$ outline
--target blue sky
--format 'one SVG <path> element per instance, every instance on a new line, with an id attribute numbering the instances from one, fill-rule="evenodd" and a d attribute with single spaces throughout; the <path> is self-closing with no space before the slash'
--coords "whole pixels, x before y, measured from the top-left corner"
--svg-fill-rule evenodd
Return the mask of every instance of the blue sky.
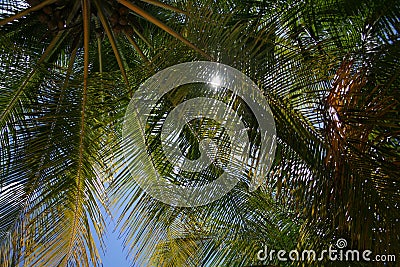
<path id="1" fill-rule="evenodd" d="M 123 241 L 122 239 L 118 239 L 118 232 L 113 232 L 113 231 L 115 227 L 114 223 L 111 222 L 108 226 L 108 232 L 106 238 L 105 236 L 106 250 L 105 255 L 100 255 L 102 256 L 103 266 L 106 267 L 127 267 L 131 266 L 129 263 L 128 259 L 126 259 L 127 255 L 126 254 L 127 249 L 126 248 L 124 252 L 123 250 L 123 244 L 122 246 Z"/>
<path id="2" fill-rule="evenodd" d="M 103 208 L 101 209 L 106 222 L 106 227 L 107 225 L 106 232 L 104 238 L 105 246 L 105 250 L 104 255 L 102 251 L 101 252 L 100 244 L 97 239 L 95 234 L 93 235 L 103 263 L 103 267 L 132 267 L 132 266 L 127 258 L 127 252 L 128 248 L 124 249 L 123 244 L 123 237 L 119 239 L 118 237 L 119 233 L 118 229 L 116 230 L 116 226 L 115 221 L 112 221 Z M 118 218 L 119 214 L 111 209 L 112 214 L 114 218 Z M 93 226 L 91 226 L 92 233 L 95 233 L 95 230 Z"/>

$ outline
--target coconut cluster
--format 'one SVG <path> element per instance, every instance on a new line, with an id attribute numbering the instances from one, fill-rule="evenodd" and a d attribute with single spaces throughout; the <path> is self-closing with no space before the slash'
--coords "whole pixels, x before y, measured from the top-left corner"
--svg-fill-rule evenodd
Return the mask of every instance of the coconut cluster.
<path id="1" fill-rule="evenodd" d="M 69 15 L 72 10 L 74 1 L 59 0 L 54 3 L 46 6 L 36 12 L 38 20 L 43 24 L 47 25 L 48 29 L 54 33 L 67 27 L 66 22 Z M 131 36 L 134 32 L 132 25 L 139 27 L 135 16 L 131 13 L 129 9 L 113 1 L 104 1 L 103 11 L 109 22 L 112 29 L 115 34 L 125 33 Z M 32 6 L 40 4 L 41 0 L 26 0 Z M 103 35 L 103 29 L 101 26 L 96 28 L 96 34 Z M 91 11 L 92 16 L 97 16 L 97 12 L 96 8 L 92 8 Z"/>
<path id="2" fill-rule="evenodd" d="M 130 26 L 131 22 L 135 20 L 132 14 L 130 14 L 130 10 L 127 8 L 123 6 L 118 6 L 114 8 L 113 7 L 109 20 L 113 29 L 114 33 L 118 34 L 122 32 L 124 32 L 130 35 L 132 35 L 134 31 L 131 25 Z"/>
<path id="3" fill-rule="evenodd" d="M 52 31 L 63 30 L 66 26 L 66 20 L 71 9 L 69 2 L 70 1 L 60 0 L 52 4 L 45 6 L 41 10 L 37 11 L 37 17 L 41 23 L 46 25 Z M 28 0 L 28 3 L 32 6 L 36 6 L 34 5 L 40 4 L 40 0 Z"/>

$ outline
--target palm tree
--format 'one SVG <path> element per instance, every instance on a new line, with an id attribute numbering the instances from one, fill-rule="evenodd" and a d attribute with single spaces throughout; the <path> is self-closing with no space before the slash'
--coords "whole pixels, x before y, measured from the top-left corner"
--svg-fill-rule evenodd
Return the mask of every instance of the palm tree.
<path id="1" fill-rule="evenodd" d="M 2 238 L 2 264 L 14 266 L 21 262 L 28 266 L 54 266 L 99 264 L 100 257 L 94 241 L 92 231 L 100 238 L 100 245 L 105 226 L 100 207 L 108 207 L 104 184 L 111 175 L 112 159 L 112 150 L 116 143 L 114 136 L 119 126 L 118 122 L 131 91 L 139 81 L 134 75 L 141 75 L 139 66 L 148 69 L 147 73 L 158 67 L 149 61 L 168 38 L 167 34 L 173 36 L 194 50 L 206 56 L 203 52 L 154 16 L 158 16 L 167 21 L 178 20 L 168 13 L 162 13 L 163 8 L 181 13 L 180 9 L 155 1 L 133 4 L 127 1 L 116 2 L 112 1 L 6 1 L 1 3 L 1 73 L 1 128 L 2 204 L 1 231 L 11 233 L 10 239 Z"/>
<path id="2" fill-rule="evenodd" d="M 277 250 L 306 249 L 322 250 L 340 238 L 346 238 L 349 248 L 368 249 L 377 254 L 399 254 L 399 140 L 400 127 L 398 112 L 400 35 L 400 4 L 395 1 L 280 1 L 273 3 L 266 1 L 184 1 L 93 1 L 8 1 L 1 3 L 0 107 L 1 151 L 0 231 L 11 233 L 1 235 L 1 264 L 5 266 L 86 266 L 100 264 L 100 256 L 93 235 L 99 236 L 101 247 L 105 225 L 101 207 L 108 211 L 111 204 L 123 205 L 119 225 L 135 264 L 175 266 L 239 266 L 267 264 L 283 265 L 276 260 L 259 261 L 255 255 L 265 244 Z M 192 60 L 214 60 L 235 67 L 253 79 L 263 92 L 273 112 L 277 129 L 277 149 L 273 166 L 266 178 L 268 182 L 250 194 L 247 180 L 243 180 L 226 196 L 208 205 L 194 208 L 171 207 L 151 198 L 135 183 L 125 165 L 120 146 L 124 112 L 134 91 L 147 77 L 168 66 Z M 149 145 L 155 159 L 160 156 L 158 141 Z M 339 266 L 338 262 L 297 262 L 306 266 L 328 264 Z M 166 120 L 162 117 L 150 127 Z"/>
<path id="3" fill-rule="evenodd" d="M 242 8 L 238 6 L 237 16 L 232 15 L 232 9 L 219 7 L 207 18 L 202 11 L 189 27 L 194 35 L 199 29 L 208 33 L 204 42 L 212 52 L 216 51 L 222 62 L 226 62 L 240 69 L 262 85 L 274 114 L 280 139 L 275 169 L 271 171 L 269 188 L 287 210 L 286 217 L 293 209 L 299 217 L 290 221 L 303 225 L 299 236 L 295 237 L 298 248 L 323 250 L 340 237 L 349 240 L 349 247 L 398 254 L 397 240 L 398 200 L 397 180 L 399 176 L 397 168 L 398 155 L 394 148 L 398 142 L 396 111 L 399 102 L 395 99 L 397 84 L 396 74 L 398 70 L 395 52 L 398 48 L 398 34 L 396 28 L 398 17 L 398 5 L 393 3 L 342 3 L 338 6 L 334 3 L 316 2 L 317 6 L 299 3 L 265 6 L 254 6 L 245 17 L 249 21 L 240 25 L 235 18 L 243 19 Z M 272 209 L 259 204 L 244 208 L 255 199 L 264 199 L 263 194 L 270 191 L 256 192 L 247 199 L 244 187 L 204 209 L 185 210 L 178 214 L 169 212 L 169 207 L 161 211 L 157 202 L 150 206 L 148 201 L 128 198 L 127 222 L 136 221 L 141 222 L 133 225 L 126 222 L 123 229 L 133 242 L 132 253 L 139 251 L 137 259 L 145 261 L 152 255 L 159 265 L 200 265 L 223 266 L 257 264 L 254 254 L 262 243 L 271 243 L 271 234 L 260 235 L 264 225 L 274 226 L 282 224 L 282 220 L 266 220 L 272 217 L 263 213 Z M 176 234 L 176 224 L 181 225 L 183 220 L 185 227 L 182 234 Z M 382 72 L 381 64 L 393 66 L 389 72 Z M 135 185 L 122 178 L 130 189 Z M 230 32 L 225 25 L 236 25 Z M 199 20 L 206 20 L 209 27 L 203 25 Z M 286 249 L 290 250 L 290 243 L 285 243 Z M 254 215 L 258 209 L 262 211 L 258 216 Z M 279 218 L 279 213 L 275 209 L 273 213 Z M 277 226 L 273 232 L 279 233 Z M 250 55 L 242 61 L 244 55 Z M 215 47 L 210 47 L 215 41 Z"/>

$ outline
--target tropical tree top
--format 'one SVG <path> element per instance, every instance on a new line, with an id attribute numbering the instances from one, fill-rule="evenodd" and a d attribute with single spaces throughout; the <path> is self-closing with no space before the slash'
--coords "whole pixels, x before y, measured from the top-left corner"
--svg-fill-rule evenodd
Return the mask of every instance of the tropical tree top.
<path id="1" fill-rule="evenodd" d="M 400 3 L 394 0 L 374 1 L 336 1 L 325 0 L 303 1 L 178 1 L 26 0 L 5 0 L 0 3 L 0 260 L 2 266 L 99 266 L 102 259 L 97 247 L 104 247 L 103 237 L 106 227 L 103 209 L 111 215 L 112 206 L 122 214 L 117 220 L 133 263 L 141 265 L 190 266 L 243 266 L 262 263 L 254 256 L 265 242 L 277 249 L 307 248 L 324 249 L 339 238 L 348 239 L 349 247 L 399 255 L 400 151 L 399 89 L 400 85 Z M 171 65 L 196 60 L 210 60 L 230 65 L 250 77 L 260 88 L 273 113 L 277 131 L 277 148 L 273 165 L 262 187 L 249 193 L 247 180 L 243 180 L 226 196 L 206 206 L 191 208 L 172 207 L 153 199 L 138 186 L 126 166 L 121 147 L 124 114 L 132 95 L 146 78 Z M 181 88 L 166 96 L 156 120 L 148 122 L 148 128 L 157 136 L 157 127 L 165 122 L 165 114 L 179 103 L 194 96 Z M 159 141 L 147 142 L 155 163 L 164 161 Z M 196 139 L 183 132 L 180 139 L 196 157 Z M 158 170 L 168 176 L 171 171 L 171 164 L 158 165 Z M 139 128 L 136 134 L 147 136 Z M 275 260 L 264 264 L 282 264 Z M 137 167 L 137 173 L 148 171 Z"/>

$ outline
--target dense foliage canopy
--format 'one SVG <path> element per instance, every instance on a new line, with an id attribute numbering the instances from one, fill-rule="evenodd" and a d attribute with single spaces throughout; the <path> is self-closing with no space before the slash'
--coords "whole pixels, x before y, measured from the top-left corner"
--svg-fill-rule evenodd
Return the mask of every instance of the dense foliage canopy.
<path id="1" fill-rule="evenodd" d="M 306 249 L 323 250 L 340 238 L 346 238 L 349 248 L 372 251 L 376 254 L 393 254 L 400 261 L 400 31 L 400 2 L 395 0 L 298 0 L 280 1 L 256 0 L 187 0 L 181 1 L 133 0 L 2 0 L 0 8 L 0 266 L 100 266 L 106 217 L 117 211 L 118 228 L 123 235 L 132 264 L 147 266 L 243 266 L 263 264 L 317 266 L 348 266 L 347 262 L 297 262 L 259 261 L 255 255 L 265 244 L 276 250 Z M 171 207 L 153 199 L 140 189 L 125 166 L 120 144 L 124 113 L 132 95 L 146 78 L 171 65 L 195 60 L 217 61 L 232 66 L 249 76 L 262 91 L 273 112 L 277 131 L 277 149 L 274 162 L 264 184 L 254 192 L 248 191 L 248 181 L 242 181 L 226 196 L 208 205 L 194 208 Z M 369 262 L 351 262 L 352 266 L 372 266 Z M 179 95 L 171 95 L 171 102 L 179 101 Z"/>

